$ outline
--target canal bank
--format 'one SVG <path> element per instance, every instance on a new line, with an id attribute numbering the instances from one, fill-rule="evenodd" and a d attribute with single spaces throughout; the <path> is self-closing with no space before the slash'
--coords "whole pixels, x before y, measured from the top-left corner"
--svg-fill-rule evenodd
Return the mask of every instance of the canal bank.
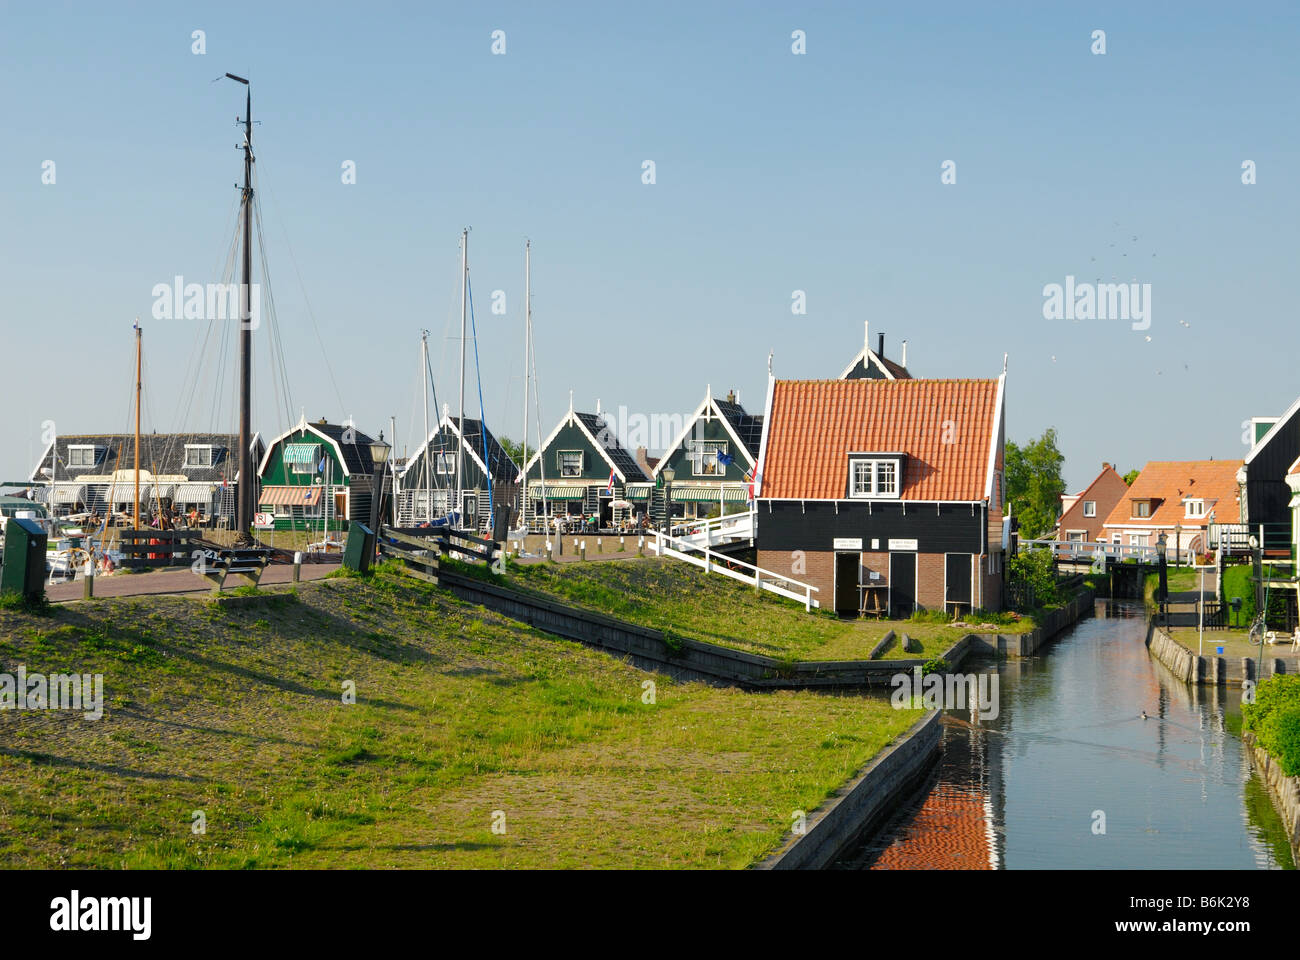
<path id="1" fill-rule="evenodd" d="M 967 664 L 999 676 L 999 716 L 978 722 L 966 711 L 943 711 L 941 759 L 923 788 L 900 804 L 895 816 L 834 864 L 841 869 L 1199 868 L 1226 869 L 1291 869 L 1295 861 L 1287 829 L 1269 799 L 1268 787 L 1240 738 L 1240 698 L 1224 687 L 1190 686 L 1171 675 L 1146 651 L 1146 616 L 1140 603 L 1098 602 L 1095 617 L 1084 618 L 1033 657 Z"/>
<path id="2" fill-rule="evenodd" d="M 1176 676 L 1188 684 L 1239 685 L 1246 680 L 1257 681 L 1276 674 L 1295 674 L 1300 663 L 1300 658 L 1292 656 L 1278 656 L 1267 651 L 1263 657 L 1233 657 L 1214 654 L 1206 655 L 1196 653 L 1173 638 L 1153 621 L 1149 619 L 1146 643 L 1152 655 Z M 1211 633 L 1207 645 L 1213 648 L 1215 644 Z"/>

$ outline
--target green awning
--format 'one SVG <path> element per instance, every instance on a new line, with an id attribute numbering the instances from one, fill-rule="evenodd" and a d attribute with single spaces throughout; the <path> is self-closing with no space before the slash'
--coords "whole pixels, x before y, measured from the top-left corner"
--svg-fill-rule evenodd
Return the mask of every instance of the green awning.
<path id="1" fill-rule="evenodd" d="M 315 465 L 320 462 L 320 445 L 307 443 L 287 443 L 284 448 L 283 462 Z"/>
<path id="2" fill-rule="evenodd" d="M 629 500 L 648 500 L 654 484 L 644 483 L 637 484 L 628 484 L 625 488 L 624 497 Z"/>
<path id="3" fill-rule="evenodd" d="M 743 486 L 713 487 L 675 487 L 671 490 L 671 498 L 674 503 L 693 502 L 718 502 L 722 500 L 728 502 L 744 502 L 748 500 L 747 488 Z"/>
<path id="4" fill-rule="evenodd" d="M 586 488 L 582 486 L 553 486 L 547 485 L 545 492 L 546 499 L 563 500 L 579 500 L 585 498 Z M 539 499 L 543 496 L 540 486 L 533 486 L 529 491 L 532 498 Z"/>

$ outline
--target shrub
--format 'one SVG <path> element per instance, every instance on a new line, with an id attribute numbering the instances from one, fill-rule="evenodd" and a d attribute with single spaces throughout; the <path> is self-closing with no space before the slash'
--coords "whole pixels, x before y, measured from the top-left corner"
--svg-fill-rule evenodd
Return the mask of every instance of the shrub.
<path id="1" fill-rule="evenodd" d="M 1052 554 L 1047 550 L 1021 550 L 1007 561 L 1007 571 L 1009 578 L 1013 583 L 1024 584 L 1032 590 L 1035 606 L 1045 606 L 1058 602 L 1058 592 L 1056 576 Z"/>
<path id="2" fill-rule="evenodd" d="M 1275 675 L 1260 682 L 1256 688 L 1254 702 L 1243 705 L 1243 729 L 1254 733 L 1260 745 L 1277 761 L 1288 776 L 1300 776 L 1300 675 Z"/>
<path id="3" fill-rule="evenodd" d="M 950 663 L 941 657 L 934 657 L 922 665 L 922 676 L 926 676 L 932 673 L 947 673 L 950 669 Z"/>

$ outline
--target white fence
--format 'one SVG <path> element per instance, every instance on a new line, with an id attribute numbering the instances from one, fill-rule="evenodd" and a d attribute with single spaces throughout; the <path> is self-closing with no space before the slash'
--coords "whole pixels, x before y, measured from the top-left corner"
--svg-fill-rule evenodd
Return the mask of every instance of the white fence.
<path id="1" fill-rule="evenodd" d="M 657 555 L 679 559 L 703 568 L 706 573 L 717 573 L 781 596 L 801 602 L 808 611 L 821 606 L 812 594 L 819 592 L 819 588 L 718 553 L 704 546 L 694 544 L 677 537 L 665 536 L 662 532 L 654 531 L 651 546 Z"/>

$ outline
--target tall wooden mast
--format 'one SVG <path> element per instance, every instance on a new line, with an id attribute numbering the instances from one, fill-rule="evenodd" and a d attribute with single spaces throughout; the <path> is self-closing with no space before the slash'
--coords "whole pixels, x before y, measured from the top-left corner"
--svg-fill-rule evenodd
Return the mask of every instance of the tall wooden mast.
<path id="1" fill-rule="evenodd" d="M 136 351 L 135 417 L 134 456 L 134 504 L 133 517 L 134 529 L 141 530 L 140 519 L 140 499 L 139 480 L 141 435 L 140 431 L 141 383 L 141 336 L 142 332 L 137 318 L 135 329 Z"/>
<path id="2" fill-rule="evenodd" d="M 248 539 L 252 521 L 252 500 L 255 483 L 250 455 L 251 435 L 251 268 L 251 211 L 253 196 L 251 173 L 254 160 L 251 147 L 251 86 L 247 79 L 227 73 L 226 77 L 246 85 L 245 139 L 242 148 L 244 152 L 244 184 L 242 194 L 243 232 L 241 302 L 241 320 L 239 328 L 239 448 L 236 514 L 238 540 Z"/>

